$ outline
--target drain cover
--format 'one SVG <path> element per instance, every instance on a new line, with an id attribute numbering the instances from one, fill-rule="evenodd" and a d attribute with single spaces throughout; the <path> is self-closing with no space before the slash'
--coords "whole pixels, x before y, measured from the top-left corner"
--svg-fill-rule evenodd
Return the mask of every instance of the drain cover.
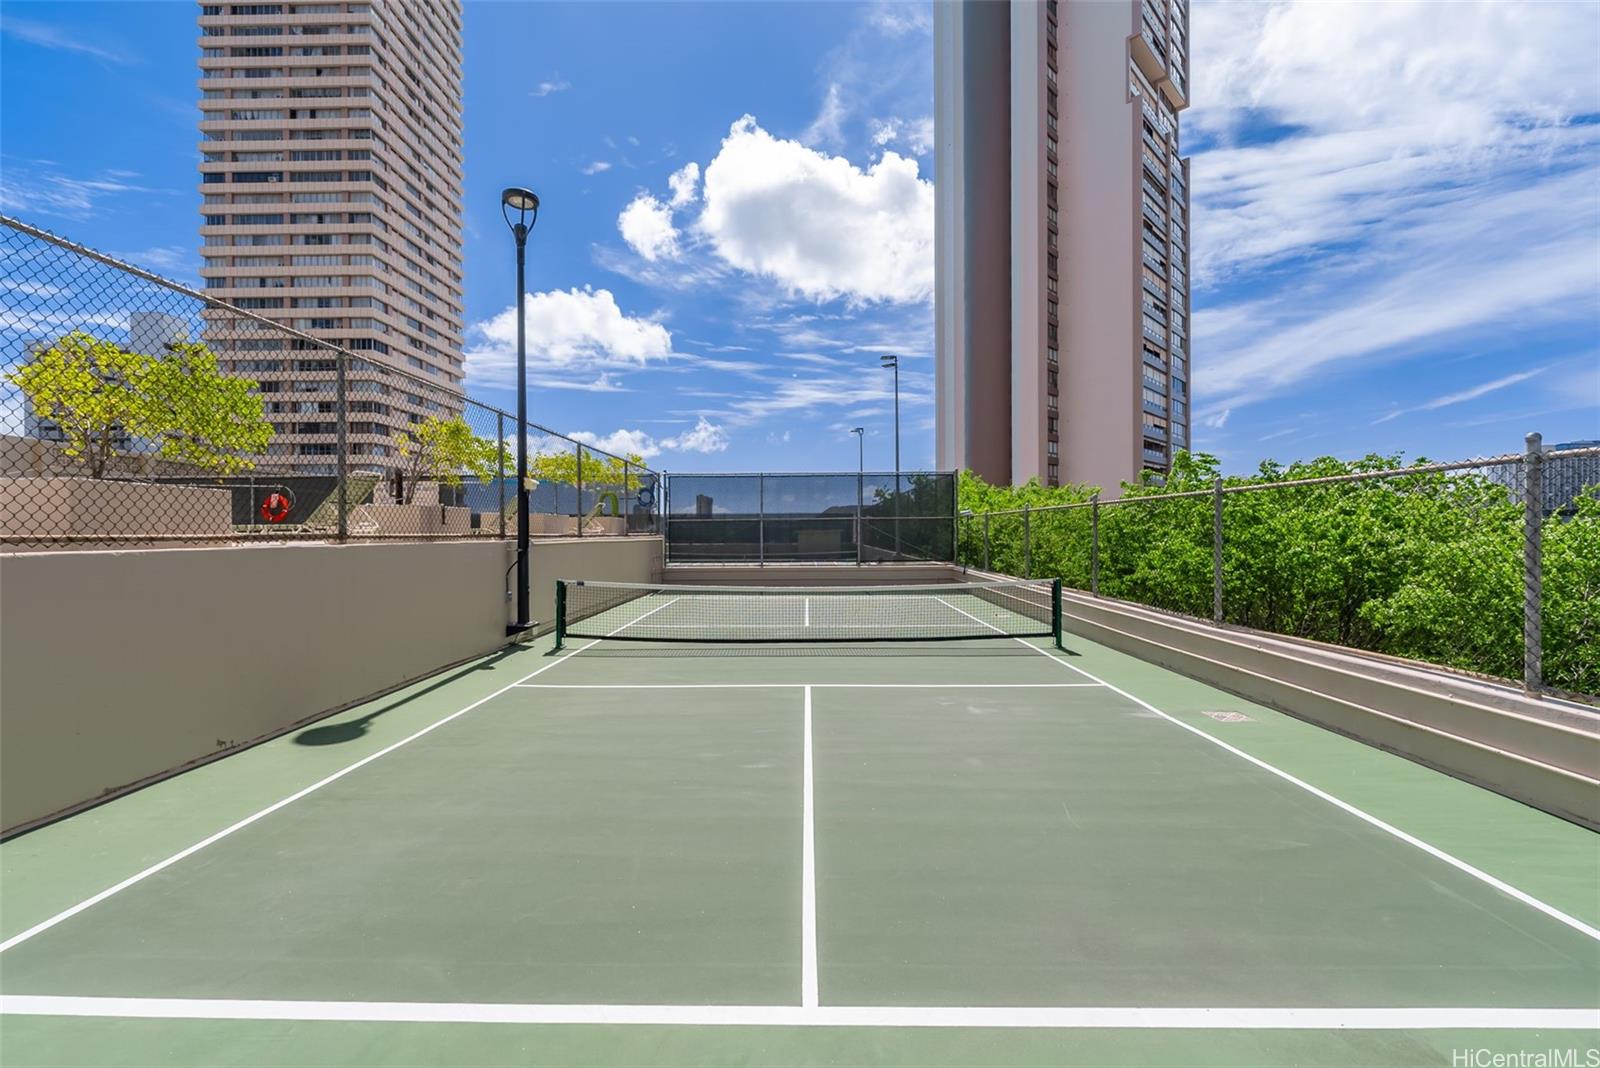
<path id="1" fill-rule="evenodd" d="M 1230 710 L 1201 710 L 1202 714 L 1216 721 L 1228 723 L 1251 722 L 1252 718 L 1241 712 Z"/>

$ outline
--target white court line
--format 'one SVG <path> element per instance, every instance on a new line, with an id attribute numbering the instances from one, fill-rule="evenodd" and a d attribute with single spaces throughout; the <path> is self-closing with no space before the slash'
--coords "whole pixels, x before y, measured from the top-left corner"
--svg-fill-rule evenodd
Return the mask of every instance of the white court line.
<path id="1" fill-rule="evenodd" d="M 987 690 L 999 688 L 1039 689 L 1086 688 L 1103 688 L 1104 684 L 1098 682 L 1046 683 L 906 683 L 694 683 L 628 684 L 558 684 L 516 683 L 517 688 L 575 690 L 761 689 L 789 689 L 803 687 L 829 689 L 858 689 L 862 688 L 903 689 L 978 689 Z"/>
<path id="2" fill-rule="evenodd" d="M 804 597 L 804 625 L 809 628 L 810 625 L 810 606 L 809 597 Z"/>
<path id="3" fill-rule="evenodd" d="M 158 862 L 0 943 L 0 954 L 12 948 L 217 842 L 366 765 L 429 733 L 534 677 L 568 660 L 599 643 L 596 639 L 409 735 L 228 826 L 192 845 Z M 611 632 L 615 633 L 676 601 L 674 598 Z"/>
<path id="4" fill-rule="evenodd" d="M 813 1010 L 818 1006 L 819 994 L 816 909 L 814 800 L 812 730 L 812 687 L 804 688 L 803 737 L 802 908 L 802 1006 Z"/>
<path id="5" fill-rule="evenodd" d="M 1594 1030 L 1600 1019 L 1594 1009 L 1457 1007 L 1427 1008 L 1166 1007 L 975 1007 L 510 1004 L 387 1002 L 352 1002 L 0 995 L 0 1015 L 192 1019 L 457 1023 L 734 1026 L 780 1026 L 970 1028 L 1040 1028 L 1404 1030 L 1481 1029 L 1510 1030 Z"/>
<path id="6" fill-rule="evenodd" d="M 1040 647 L 1018 638 L 1020 643 L 1105 687 L 1160 717 L 1327 802 L 1380 830 L 1452 866 L 1474 878 L 1599 942 L 1600 930 L 1445 851 L 1281 769 L 1157 708 L 1151 704 Z M 1000 630 L 968 613 L 963 613 L 992 629 Z M 940 598 L 935 598 L 958 612 L 963 611 Z M 1600 1025 L 1600 1014 L 1595 1022 Z"/>

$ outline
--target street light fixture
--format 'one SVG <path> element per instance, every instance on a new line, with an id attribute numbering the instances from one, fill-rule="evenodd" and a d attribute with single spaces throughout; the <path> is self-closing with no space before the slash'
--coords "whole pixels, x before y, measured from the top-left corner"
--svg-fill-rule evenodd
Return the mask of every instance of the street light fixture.
<path id="1" fill-rule="evenodd" d="M 527 237 L 537 218 L 540 198 L 526 188 L 512 187 L 502 191 L 502 211 L 516 241 L 517 398 L 518 444 L 517 473 L 517 513 L 518 519 L 516 601 L 515 621 L 507 626 L 507 634 L 519 634 L 531 628 L 529 599 L 530 593 L 529 494 L 527 482 L 528 443 L 525 323 L 525 253 Z"/>

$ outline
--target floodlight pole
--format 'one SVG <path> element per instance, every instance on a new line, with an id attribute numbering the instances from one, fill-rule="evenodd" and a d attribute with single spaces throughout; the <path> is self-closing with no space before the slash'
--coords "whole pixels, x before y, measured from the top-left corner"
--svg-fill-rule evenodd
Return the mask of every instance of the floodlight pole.
<path id="1" fill-rule="evenodd" d="M 517 467 L 517 566 L 515 620 L 507 626 L 507 635 L 519 634 L 530 629 L 530 505 L 527 482 L 528 444 L 525 318 L 525 253 L 527 237 L 537 217 L 539 201 L 536 195 L 526 189 L 508 188 L 501 193 L 503 214 L 514 235 L 516 247 L 517 397 L 518 446 Z"/>
<path id="2" fill-rule="evenodd" d="M 863 533 L 862 518 L 864 487 L 864 427 L 854 427 L 850 432 L 858 437 L 858 487 L 856 507 L 855 526 L 856 560 L 858 566 L 862 561 L 862 537 Z"/>
<path id="3" fill-rule="evenodd" d="M 891 522 L 894 527 L 894 549 L 896 561 L 901 555 L 900 509 L 901 473 L 899 400 L 898 374 L 899 364 L 899 356 L 894 354 L 886 354 L 881 357 L 882 366 L 893 369 L 894 423 L 894 467 L 895 473 L 894 502 Z"/>

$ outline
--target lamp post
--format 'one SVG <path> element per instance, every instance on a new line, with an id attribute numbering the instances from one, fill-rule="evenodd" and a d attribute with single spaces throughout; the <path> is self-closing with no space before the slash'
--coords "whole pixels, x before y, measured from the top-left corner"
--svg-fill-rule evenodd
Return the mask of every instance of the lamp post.
<path id="1" fill-rule="evenodd" d="M 529 597 L 530 591 L 529 496 L 527 482 L 528 450 L 525 321 L 525 254 L 527 237 L 536 220 L 539 207 L 539 198 L 527 189 L 512 187 L 502 191 L 502 212 L 515 237 L 516 249 L 517 395 L 518 446 L 517 467 L 517 568 L 515 621 L 507 626 L 507 634 L 518 634 L 531 628 Z"/>
<path id="2" fill-rule="evenodd" d="M 901 556 L 901 536 L 899 522 L 900 513 L 899 502 L 901 486 L 901 474 L 898 375 L 898 355 L 892 354 L 881 355 L 881 367 L 893 369 L 894 409 L 894 469 L 895 473 L 894 500 L 891 520 L 894 526 L 894 549 L 896 560 Z"/>
<path id="3" fill-rule="evenodd" d="M 862 560 L 862 516 L 864 485 L 864 427 L 851 428 L 850 432 L 858 437 L 858 472 L 857 503 L 854 527 L 857 561 L 858 566 Z"/>

